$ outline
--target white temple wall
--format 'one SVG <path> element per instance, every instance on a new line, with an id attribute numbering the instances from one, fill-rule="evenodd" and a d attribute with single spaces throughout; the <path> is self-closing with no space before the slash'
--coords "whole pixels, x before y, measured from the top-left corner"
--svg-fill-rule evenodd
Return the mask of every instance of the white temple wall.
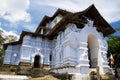
<path id="1" fill-rule="evenodd" d="M 63 42 L 64 49 L 64 53 L 63 53 L 65 57 L 64 58 L 64 62 L 62 62 L 69 66 L 73 66 L 77 65 L 77 61 L 78 57 L 77 59 L 78 54 L 77 50 L 78 52 L 77 48 L 78 46 L 78 42 L 76 38 L 78 33 L 77 34 L 77 29 L 75 25 L 73 24 L 69 24 L 68 23 L 67 28 L 65 31 L 65 38 Z"/>
<path id="2" fill-rule="evenodd" d="M 20 60 L 20 50 L 21 44 L 17 45 L 13 45 L 12 48 L 11 60 L 11 64 L 15 65 L 19 65 L 18 64 Z"/>
<path id="3" fill-rule="evenodd" d="M 21 57 L 20 61 L 23 62 L 30 62 L 30 57 L 31 47 L 29 46 L 30 47 L 23 45 L 21 47 Z"/>
<path id="4" fill-rule="evenodd" d="M 42 57 L 41 61 L 42 65 L 44 61 L 44 64 L 48 64 L 49 66 L 50 62 L 50 58 L 49 60 L 50 56 L 51 52 L 52 54 L 52 49 L 54 48 L 55 42 L 47 39 L 47 38 L 44 39 L 40 37 L 33 37 L 30 35 L 26 35 L 23 39 L 23 43 L 21 49 L 21 55 L 22 53 L 21 57 L 21 61 L 24 62 L 28 62 L 33 63 L 34 61 L 35 54 L 36 55 L 40 55 L 38 56 Z"/>
<path id="5" fill-rule="evenodd" d="M 20 60 L 20 49 L 21 45 L 20 44 L 18 45 L 8 45 L 7 50 L 6 48 L 5 52 L 6 53 L 4 59 L 4 64 L 7 64 L 18 65 L 18 64 Z"/>
<path id="6" fill-rule="evenodd" d="M 55 49 L 56 53 L 56 62 L 57 60 L 56 64 L 57 66 L 55 67 L 59 67 L 59 65 L 64 66 L 75 66 L 77 63 L 77 57 L 78 53 L 77 55 L 77 49 L 78 45 L 77 41 L 75 37 L 76 37 L 77 31 L 80 31 L 80 29 L 77 30 L 76 26 L 72 24 L 70 24 L 66 27 L 68 28 L 64 31 L 66 32 L 59 32 L 59 34 L 57 38 L 57 41 Z"/>
<path id="7" fill-rule="evenodd" d="M 71 23 L 66 26 L 66 28 L 65 32 L 63 32 L 65 37 L 62 39 L 60 38 L 60 34 L 58 35 L 57 40 L 56 51 L 55 49 L 56 53 L 58 59 L 60 48 L 61 50 L 61 45 L 63 48 L 63 60 L 62 64 L 64 64 L 61 66 L 74 66 L 77 68 L 74 68 L 73 72 L 77 70 L 79 67 L 79 74 L 82 75 L 82 74 L 89 75 L 89 71 L 90 67 L 89 61 L 90 61 L 88 57 L 88 52 L 90 48 L 91 55 L 90 53 L 91 57 L 91 62 L 94 58 L 96 60 L 96 64 L 93 64 L 91 65 L 96 67 L 99 66 L 100 74 L 104 74 L 109 71 L 109 68 L 107 58 L 106 56 L 107 52 L 107 42 L 102 38 L 104 38 L 102 33 L 97 31 L 96 29 L 97 28 L 93 26 L 93 22 L 88 21 L 88 25 L 87 23 L 83 29 L 78 29 L 75 24 L 71 24 Z M 66 71 L 66 69 L 60 69 L 56 72 L 58 73 L 62 73 L 60 72 L 65 73 Z M 60 67 L 59 64 L 60 63 L 55 63 L 59 66 L 57 66 L 54 68 Z M 60 44 L 60 40 L 62 40 L 62 44 Z M 89 48 L 88 49 L 88 44 L 91 47 Z M 93 61 L 92 63 L 94 63 Z"/>
<path id="8" fill-rule="evenodd" d="M 6 64 L 10 64 L 11 60 L 10 62 L 12 51 L 12 46 L 10 45 L 9 44 L 6 50 L 5 49 L 5 54 L 3 63 Z"/>
<path id="9" fill-rule="evenodd" d="M 85 26 L 83 29 L 79 29 L 75 24 L 69 23 L 66 27 L 65 31 L 63 33 L 62 31 L 58 33 L 57 39 L 51 40 L 46 39 L 48 38 L 41 38 L 40 36 L 34 37 L 31 35 L 26 35 L 24 36 L 22 45 L 17 45 L 11 46 L 9 45 L 6 50 L 6 54 L 5 56 L 4 63 L 9 64 L 18 64 L 19 62 L 25 62 L 34 63 L 34 59 L 36 55 L 38 55 L 42 58 L 41 59 L 40 63 L 43 64 L 44 61 L 44 64 L 50 64 L 53 68 L 57 68 L 65 66 L 72 66 L 76 67 L 73 72 L 75 72 L 78 68 L 80 74 L 88 74 L 89 72 L 89 65 L 90 67 L 89 61 L 95 59 L 96 59 L 97 63 L 92 66 L 96 66 L 95 67 L 99 66 L 100 70 L 100 73 L 103 74 L 109 71 L 109 68 L 106 55 L 108 46 L 106 41 L 103 39 L 103 35 L 102 33 L 97 31 L 96 28 L 97 27 L 94 27 L 92 22 L 89 21 Z M 92 54 L 89 55 L 91 55 L 91 59 L 89 60 L 88 54 L 89 49 Z M 50 63 L 50 54 L 52 54 L 52 60 Z M 66 72 L 66 69 L 62 70 L 58 70 L 61 72 Z M 89 46 L 90 48 L 87 47 Z M 19 60 L 20 58 L 20 61 Z"/>
<path id="10" fill-rule="evenodd" d="M 88 36 L 92 34 L 93 35 L 96 37 L 97 41 L 96 42 L 98 41 L 98 45 L 96 46 L 100 45 L 99 46 L 98 48 L 100 49 L 96 49 L 95 52 L 96 53 L 97 52 L 96 56 L 97 54 L 98 56 L 97 55 L 98 60 L 97 58 L 98 63 L 97 66 L 99 66 L 100 70 L 100 74 L 103 74 L 109 71 L 109 68 L 107 59 L 106 55 L 107 51 L 107 44 L 105 40 L 104 40 L 102 35 L 100 34 L 102 33 L 97 32 L 96 28 L 92 25 L 89 25 L 89 22 L 87 26 L 87 23 L 84 28 L 81 30 L 80 35 L 82 37 L 79 37 L 79 41 L 84 43 L 89 44 L 87 43 L 88 39 Z M 102 51 L 106 52 L 102 55 L 101 52 Z M 84 58 L 85 55 L 84 54 L 89 54 L 87 53 L 83 53 L 84 57 L 83 55 Z M 102 50 L 102 46 L 104 49 L 105 50 Z M 92 56 L 92 57 L 96 57 L 94 56 L 96 55 Z M 82 47 L 81 44 L 80 47 Z M 88 47 L 83 47 L 86 48 Z M 105 59 L 102 58 L 104 58 L 105 56 Z M 103 56 L 104 54 L 104 57 Z M 80 57 L 81 59 L 81 56 Z"/>

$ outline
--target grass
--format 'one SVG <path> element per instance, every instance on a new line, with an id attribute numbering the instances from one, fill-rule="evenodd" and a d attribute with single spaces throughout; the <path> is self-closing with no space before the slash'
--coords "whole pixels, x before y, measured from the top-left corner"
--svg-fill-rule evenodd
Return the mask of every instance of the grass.
<path id="1" fill-rule="evenodd" d="M 54 77 L 51 75 L 47 75 L 43 77 L 34 78 L 30 78 L 30 80 L 61 80 Z"/>
<path id="2" fill-rule="evenodd" d="M 11 70 L 14 70 L 9 68 L 0 67 L 0 74 L 9 75 L 15 75 L 15 72 Z"/>
<path id="3" fill-rule="evenodd" d="M 29 80 L 61 80 L 59 79 L 58 79 L 47 73 L 45 76 L 41 77 L 33 78 L 31 76 L 27 76 L 29 77 Z M 16 75 L 14 69 L 12 68 L 8 68 L 0 67 L 0 74 L 3 75 Z"/>

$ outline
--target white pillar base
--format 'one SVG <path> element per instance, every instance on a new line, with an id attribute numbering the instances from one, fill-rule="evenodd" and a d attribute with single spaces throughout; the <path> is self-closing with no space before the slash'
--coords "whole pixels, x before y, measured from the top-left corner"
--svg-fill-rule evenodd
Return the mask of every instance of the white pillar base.
<path id="1" fill-rule="evenodd" d="M 72 80 L 90 80 L 89 75 L 85 74 L 75 73 L 74 75 L 73 73 Z"/>

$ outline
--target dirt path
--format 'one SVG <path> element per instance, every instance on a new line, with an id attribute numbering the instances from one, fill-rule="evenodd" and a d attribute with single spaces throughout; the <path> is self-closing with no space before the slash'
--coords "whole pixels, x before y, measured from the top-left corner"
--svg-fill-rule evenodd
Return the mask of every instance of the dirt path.
<path id="1" fill-rule="evenodd" d="M 47 76 L 36 78 L 30 78 L 30 80 L 61 80 L 59 79 L 58 79 L 50 75 L 45 75 Z"/>

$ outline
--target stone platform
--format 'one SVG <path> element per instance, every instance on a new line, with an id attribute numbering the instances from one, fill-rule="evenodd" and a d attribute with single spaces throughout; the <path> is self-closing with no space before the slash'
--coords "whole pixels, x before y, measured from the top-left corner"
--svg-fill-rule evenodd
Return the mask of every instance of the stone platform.
<path id="1" fill-rule="evenodd" d="M 0 75 L 0 80 L 28 80 L 30 79 L 26 76 L 16 75 Z"/>

